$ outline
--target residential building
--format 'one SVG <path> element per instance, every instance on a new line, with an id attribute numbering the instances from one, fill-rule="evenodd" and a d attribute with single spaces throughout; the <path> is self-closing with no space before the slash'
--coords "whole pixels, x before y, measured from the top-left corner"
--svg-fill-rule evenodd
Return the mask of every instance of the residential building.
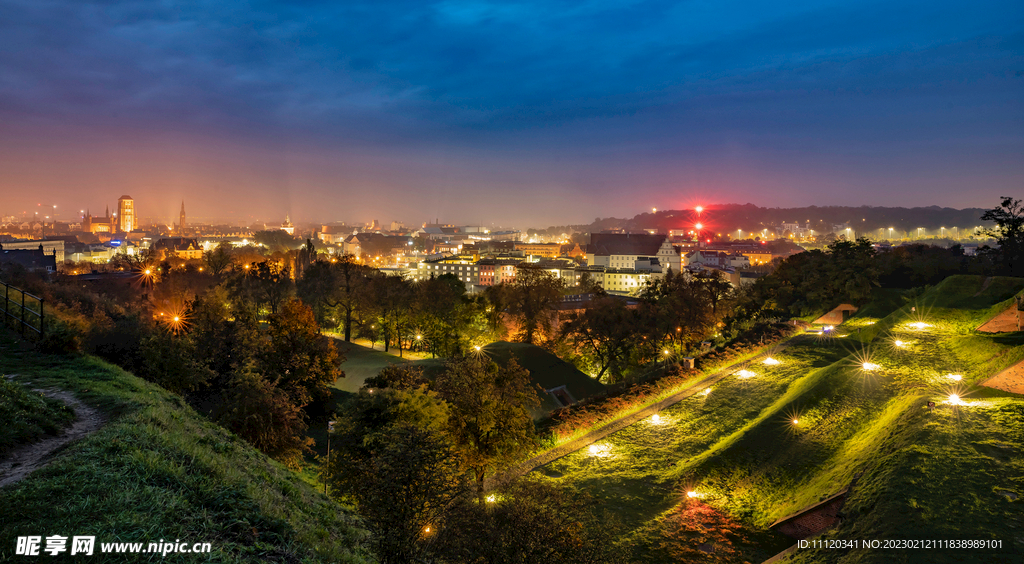
<path id="1" fill-rule="evenodd" d="M 203 254 L 203 248 L 194 238 L 176 237 L 171 237 L 158 240 L 153 245 L 153 249 L 165 257 L 175 256 L 186 260 L 201 259 Z"/>
<path id="2" fill-rule="evenodd" d="M 3 250 L 34 250 L 41 247 L 47 255 L 53 255 L 58 268 L 61 268 L 65 261 L 65 254 L 66 242 L 62 239 L 51 239 L 47 240 L 35 240 L 11 241 L 2 243 Z"/>
<path id="3" fill-rule="evenodd" d="M 29 249 L 7 249 L 7 243 L 0 244 L 0 268 L 7 268 L 12 265 L 18 265 L 30 271 L 41 272 L 55 272 L 57 269 L 56 252 L 47 253 L 44 249 L 43 245 L 39 245 L 35 248 Z"/>

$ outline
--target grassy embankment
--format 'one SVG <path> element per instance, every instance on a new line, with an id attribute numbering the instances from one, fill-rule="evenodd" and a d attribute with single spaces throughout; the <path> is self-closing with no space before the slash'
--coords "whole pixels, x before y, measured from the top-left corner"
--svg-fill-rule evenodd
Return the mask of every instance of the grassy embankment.
<path id="1" fill-rule="evenodd" d="M 0 457 L 19 445 L 33 442 L 47 435 L 55 436 L 74 420 L 74 413 L 61 402 L 43 395 L 6 378 L 0 378 L 0 419 L 3 423 L 0 427 Z"/>
<path id="2" fill-rule="evenodd" d="M 352 512 L 321 495 L 288 469 L 271 460 L 234 435 L 198 415 L 177 396 L 93 357 L 53 356 L 18 350 L 10 333 L 0 331 L 0 370 L 36 387 L 54 387 L 70 391 L 87 404 L 106 413 L 110 420 L 100 431 L 63 450 L 48 466 L 0 492 L 0 560 L 12 559 L 17 535 L 95 535 L 99 542 L 157 542 L 161 539 L 212 543 L 213 552 L 205 562 L 361 562 L 369 559 L 360 545 L 365 535 Z M 96 555 L 90 558 L 96 561 L 122 561 L 125 557 Z M 197 557 L 171 555 L 167 559 L 195 562 Z M 145 555 L 126 558 L 135 561 L 160 558 Z"/>
<path id="3" fill-rule="evenodd" d="M 851 518 L 834 536 L 848 538 L 1000 538 L 1011 545 L 1019 522 L 1019 496 L 1024 490 L 1021 454 L 1024 404 L 1020 397 L 975 387 L 974 383 L 1024 357 L 1024 337 L 975 335 L 974 327 L 1010 303 L 1006 300 L 1024 285 L 1020 279 L 996 279 L 982 292 L 983 277 L 953 277 L 886 317 L 873 317 L 900 303 L 893 298 L 885 308 L 866 308 L 839 331 L 850 336 L 834 341 L 846 344 L 838 360 L 820 368 L 796 358 L 753 378 L 775 382 L 758 393 L 742 390 L 740 380 L 717 386 L 705 402 L 716 396 L 722 403 L 698 409 L 697 400 L 679 404 L 680 414 L 666 409 L 659 426 L 644 422 L 609 438 L 605 453 L 578 452 L 543 469 L 561 484 L 592 493 L 627 515 L 622 542 L 634 548 L 634 555 L 646 562 L 673 561 L 673 544 L 703 542 L 699 527 L 673 539 L 681 515 L 695 504 L 706 504 L 743 524 L 732 537 L 734 552 L 723 551 L 712 558 L 726 561 L 757 560 L 779 547 L 761 533 L 769 523 L 847 486 L 856 472 L 865 471 L 847 506 Z M 893 554 L 865 551 L 848 555 L 838 551 L 804 551 L 803 561 L 883 561 Z M 829 363 L 829 341 L 800 343 L 806 357 Z M 951 553 L 919 553 L 912 556 L 920 561 L 939 561 Z M 969 398 L 963 407 L 943 403 L 953 391 Z M 693 501 L 682 495 L 689 489 L 703 497 Z M 939 403 L 933 414 L 924 406 L 929 399 Z M 865 372 L 863 362 L 879 365 Z M 962 374 L 958 384 L 948 374 Z M 794 345 L 786 356 L 801 350 Z M 740 405 L 745 416 L 734 415 Z"/>

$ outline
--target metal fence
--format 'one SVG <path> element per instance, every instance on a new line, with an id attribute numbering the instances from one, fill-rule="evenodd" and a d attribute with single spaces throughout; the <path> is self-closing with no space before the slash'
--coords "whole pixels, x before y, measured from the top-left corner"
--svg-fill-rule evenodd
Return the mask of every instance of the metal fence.
<path id="1" fill-rule="evenodd" d="M 28 293 L 7 283 L 1 282 L 3 289 L 3 297 L 2 308 L 4 323 L 11 325 L 20 332 L 23 338 L 30 332 L 37 334 L 41 339 L 45 330 L 44 299 Z"/>

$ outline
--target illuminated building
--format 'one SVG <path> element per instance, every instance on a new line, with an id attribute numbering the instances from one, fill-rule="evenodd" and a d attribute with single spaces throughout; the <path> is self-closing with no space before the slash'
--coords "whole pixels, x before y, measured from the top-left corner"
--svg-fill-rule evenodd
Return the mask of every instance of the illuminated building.
<path id="1" fill-rule="evenodd" d="M 137 226 L 136 217 L 133 200 L 129 195 L 124 195 L 118 199 L 118 222 L 119 232 L 126 233 L 132 232 Z"/>
<path id="2" fill-rule="evenodd" d="M 116 233 L 118 229 L 116 215 L 111 216 L 108 206 L 104 217 L 94 217 L 87 211 L 82 223 L 82 231 L 93 233 Z"/>

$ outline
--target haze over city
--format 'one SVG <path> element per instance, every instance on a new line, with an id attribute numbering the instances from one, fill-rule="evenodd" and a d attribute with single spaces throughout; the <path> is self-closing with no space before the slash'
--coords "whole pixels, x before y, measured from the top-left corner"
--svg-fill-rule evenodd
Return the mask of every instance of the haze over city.
<path id="1" fill-rule="evenodd" d="M 139 201 L 138 216 L 172 221 L 183 198 L 195 218 L 336 220 L 521 224 L 535 226 L 591 222 L 594 217 L 629 217 L 653 207 L 678 210 L 699 201 L 754 203 L 761 206 L 852 205 L 990 207 L 999 196 L 1019 193 L 1023 181 L 1024 8 L 1017 2 L 831 2 L 431 3 L 378 2 L 314 3 L 264 2 L 238 7 L 202 4 L 5 1 L 0 2 L 0 187 L 7 201 L 2 212 L 11 215 L 60 202 L 68 211 L 112 205 L 121 193 Z"/>

